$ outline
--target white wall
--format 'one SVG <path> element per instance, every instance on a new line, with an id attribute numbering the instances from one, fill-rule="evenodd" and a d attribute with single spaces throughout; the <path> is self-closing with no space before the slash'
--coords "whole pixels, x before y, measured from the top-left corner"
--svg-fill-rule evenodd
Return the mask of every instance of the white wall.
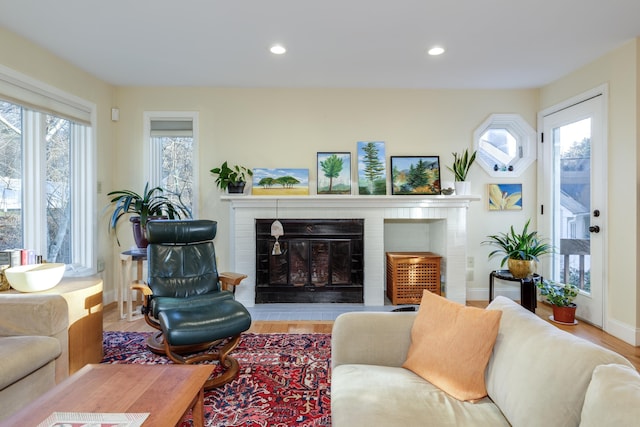
<path id="1" fill-rule="evenodd" d="M 452 152 L 473 147 L 472 136 L 474 130 L 492 113 L 520 113 L 534 129 L 538 104 L 538 90 L 401 90 L 369 89 L 253 89 L 223 88 L 159 88 L 127 87 L 117 89 L 117 104 L 120 109 L 120 121 L 116 124 L 118 165 L 113 188 L 142 188 L 146 179 L 146 172 L 140 161 L 142 154 L 143 111 L 148 110 L 199 110 L 200 134 L 200 217 L 214 219 L 219 222 L 216 244 L 222 271 L 229 269 L 228 246 L 228 204 L 220 200 L 209 170 L 226 160 L 250 167 L 274 167 L 309 168 L 313 188 L 316 180 L 316 152 L 321 151 L 350 151 L 355 159 L 357 141 L 385 141 L 387 158 L 393 155 L 439 155 L 444 179 L 453 181 L 453 175 L 444 167 L 451 164 Z M 482 195 L 482 202 L 473 202 L 469 212 L 469 255 L 474 258 L 475 268 L 470 271 L 468 287 L 470 299 L 488 299 L 488 273 L 497 267 L 497 261 L 487 263 L 488 248 L 479 244 L 488 234 L 503 230 L 507 224 L 523 225 L 529 217 L 535 219 L 536 167 L 534 163 L 520 178 L 499 180 L 491 178 L 477 165 L 473 166 L 469 175 L 474 193 Z M 486 184 L 497 182 L 523 182 L 524 210 L 517 212 L 489 212 L 487 208 Z"/>

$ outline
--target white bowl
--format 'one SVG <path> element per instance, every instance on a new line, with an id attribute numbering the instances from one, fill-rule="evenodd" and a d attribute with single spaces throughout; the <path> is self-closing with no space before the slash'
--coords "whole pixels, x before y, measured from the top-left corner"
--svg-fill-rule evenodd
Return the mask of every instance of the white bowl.
<path id="1" fill-rule="evenodd" d="M 21 292 L 35 292 L 47 290 L 56 286 L 61 280 L 65 271 L 65 264 L 61 263 L 46 263 L 42 264 L 34 264 L 17 266 L 9 268 L 4 271 L 5 275 L 11 286 L 13 288 Z"/>

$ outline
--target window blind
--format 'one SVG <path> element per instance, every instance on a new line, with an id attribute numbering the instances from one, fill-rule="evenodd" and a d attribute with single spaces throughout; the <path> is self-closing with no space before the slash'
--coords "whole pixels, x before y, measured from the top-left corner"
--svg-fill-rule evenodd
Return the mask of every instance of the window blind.
<path id="1" fill-rule="evenodd" d="M 30 78 L 6 67 L 0 65 L 0 97 L 6 100 L 23 106 L 30 109 L 50 114 L 70 120 L 74 122 L 86 125 L 91 125 L 92 105 L 87 102 Z"/>
<path id="2" fill-rule="evenodd" d="M 157 137 L 170 136 L 179 137 L 193 137 L 193 122 L 191 118 L 186 120 L 151 120 L 150 131 L 150 137 Z"/>

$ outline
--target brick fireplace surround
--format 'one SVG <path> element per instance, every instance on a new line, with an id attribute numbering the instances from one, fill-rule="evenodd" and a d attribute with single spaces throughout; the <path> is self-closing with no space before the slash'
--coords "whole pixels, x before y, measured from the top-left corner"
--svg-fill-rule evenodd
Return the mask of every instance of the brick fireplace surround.
<path id="1" fill-rule="evenodd" d="M 225 196 L 221 199 L 229 203 L 230 213 L 230 252 L 231 269 L 248 275 L 236 292 L 236 299 L 248 307 L 255 306 L 255 218 L 275 218 L 277 209 L 279 218 L 364 218 L 364 306 L 383 306 L 385 302 L 385 252 L 389 250 L 389 242 L 385 242 L 385 227 L 417 222 L 426 223 L 428 228 L 424 238 L 429 240 L 427 249 L 441 255 L 443 285 L 448 299 L 464 304 L 466 300 L 467 212 L 470 202 L 480 200 L 478 196 L 295 196 L 289 197 L 255 196 Z M 421 238 L 410 233 L 409 238 Z M 395 242 L 393 250 L 400 250 Z"/>

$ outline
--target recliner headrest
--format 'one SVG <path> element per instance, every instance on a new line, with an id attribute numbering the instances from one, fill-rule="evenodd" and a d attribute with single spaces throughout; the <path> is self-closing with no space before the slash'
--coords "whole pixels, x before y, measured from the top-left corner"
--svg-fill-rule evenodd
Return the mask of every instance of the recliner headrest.
<path id="1" fill-rule="evenodd" d="M 217 222 L 210 220 L 151 220 L 146 224 L 147 239 L 150 244 L 166 243 L 173 244 L 184 244 L 212 240 L 215 238 L 217 231 Z"/>

